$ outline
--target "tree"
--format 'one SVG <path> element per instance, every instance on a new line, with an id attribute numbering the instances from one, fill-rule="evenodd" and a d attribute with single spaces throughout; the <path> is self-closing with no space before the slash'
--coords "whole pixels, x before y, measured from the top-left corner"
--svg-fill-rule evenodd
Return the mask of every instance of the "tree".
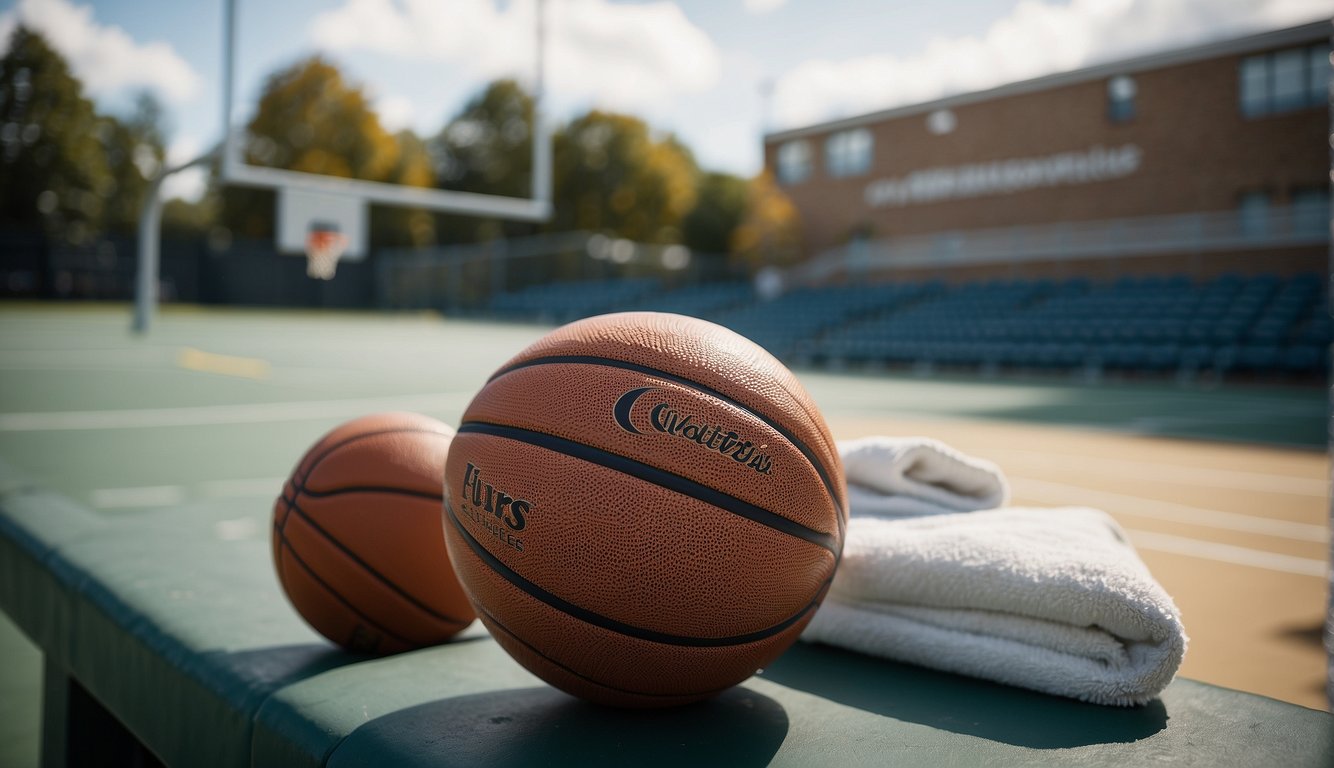
<path id="1" fill-rule="evenodd" d="M 557 133 L 554 140 L 553 157 L 555 214 L 552 228 L 557 231 L 579 229 L 608 231 L 630 239 L 648 242 L 676 242 L 679 238 L 681 220 L 695 203 L 695 186 L 698 173 L 693 157 L 675 138 L 653 139 L 646 124 L 637 118 L 592 110 Z"/>
<path id="2" fill-rule="evenodd" d="M 0 60 L 0 180 L 0 220 L 22 226 L 40 226 L 56 237 L 79 243 L 100 229 L 104 203 L 113 185 L 93 104 L 83 95 L 81 84 L 71 73 L 65 60 L 38 34 L 19 24 L 13 31 L 6 54 Z"/>
<path id="3" fill-rule="evenodd" d="M 371 240 L 375 245 L 404 246 L 421 246 L 434 242 L 436 238 L 436 227 L 434 214 L 426 210 L 395 207 L 372 207 L 370 214 Z M 397 147 L 397 159 L 389 174 L 389 178 L 393 183 L 419 187 L 432 187 L 435 179 L 427 146 L 420 138 L 410 131 L 404 129 L 394 137 Z"/>
<path id="4" fill-rule="evenodd" d="M 531 96 L 514 80 L 505 79 L 491 83 L 484 91 L 470 99 L 458 116 L 452 119 L 429 143 L 440 187 L 448 189 L 514 197 L 527 197 L 531 191 L 533 124 L 534 104 Z"/>
<path id="5" fill-rule="evenodd" d="M 145 92 L 136 97 L 134 112 L 127 118 L 103 117 L 100 133 L 103 142 L 111 178 L 110 192 L 105 202 L 104 221 L 107 229 L 129 233 L 137 230 L 139 214 L 151 180 L 162 168 L 165 163 L 164 111 L 161 105 L 150 93 Z"/>
<path id="6" fill-rule="evenodd" d="M 682 224 L 682 239 L 684 244 L 696 252 L 712 254 L 727 254 L 731 249 L 734 232 L 741 222 L 746 212 L 750 187 L 747 180 L 730 174 L 711 172 L 701 174 L 695 206 L 685 215 Z"/>
<path id="7" fill-rule="evenodd" d="M 248 126 L 245 148 L 247 162 L 271 167 L 350 178 L 389 182 L 401 167 L 399 142 L 385 130 L 360 86 L 347 82 L 335 64 L 313 55 L 271 75 L 265 83 L 256 114 Z M 224 220 L 235 233 L 250 237 L 273 236 L 274 194 L 262 190 L 226 189 L 223 195 Z"/>
<path id="8" fill-rule="evenodd" d="M 532 97 L 515 80 L 503 79 L 493 82 L 467 102 L 459 113 L 434 137 L 427 142 L 439 187 L 453 190 L 525 198 L 531 196 L 532 153 L 534 106 Z M 533 228 L 529 223 L 451 214 L 437 217 L 436 228 L 441 240 L 447 242 L 473 242 L 528 233 Z"/>
<path id="9" fill-rule="evenodd" d="M 779 266 L 794 263 L 800 255 L 800 220 L 796 208 L 767 171 L 751 179 L 746 209 L 740 225 L 734 230 L 731 249 L 736 263 L 753 272 L 770 265 Z"/>

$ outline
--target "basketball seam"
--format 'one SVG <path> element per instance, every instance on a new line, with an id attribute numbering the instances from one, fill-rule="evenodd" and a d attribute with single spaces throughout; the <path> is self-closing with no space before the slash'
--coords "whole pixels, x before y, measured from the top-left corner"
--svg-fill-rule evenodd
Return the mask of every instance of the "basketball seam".
<path id="1" fill-rule="evenodd" d="M 423 603 L 400 586 L 379 572 L 322 527 L 293 500 L 289 501 L 292 510 L 319 535 L 334 546 L 376 580 L 399 595 L 411 604 L 432 617 L 447 623 L 457 625 L 461 628 L 471 622 L 445 614 Z M 298 490 L 298 497 L 304 491 Z M 285 525 L 281 532 L 285 533 Z"/>
<path id="2" fill-rule="evenodd" d="M 723 647 L 743 645 L 767 639 L 789 628 L 819 606 L 820 598 L 813 600 L 790 617 L 777 624 L 751 633 L 721 638 L 703 638 L 675 635 L 628 624 L 576 605 L 538 586 L 501 561 L 474 538 L 464 526 L 447 498 L 445 508 L 452 523 L 470 550 L 492 571 L 528 595 L 552 608 L 583 622 L 623 635 L 660 644 L 693 647 Z M 818 596 L 833 578 L 832 573 L 816 592 Z"/>
<path id="3" fill-rule="evenodd" d="M 513 426 L 471 420 L 460 425 L 457 434 L 484 434 L 527 444 L 594 464 L 696 499 L 774 530 L 823 548 L 838 558 L 841 538 L 812 528 L 777 513 L 667 470 L 593 446 L 566 438 Z"/>
<path id="4" fill-rule="evenodd" d="M 554 659 L 526 641 L 490 612 L 478 606 L 478 611 L 508 636 L 539 657 L 566 672 L 586 682 L 614 692 L 636 696 L 655 698 L 671 698 L 704 697 L 715 695 L 732 687 L 731 685 L 699 692 L 674 694 L 638 691 L 618 687 L 592 678 Z"/>
<path id="5" fill-rule="evenodd" d="M 350 486 L 341 488 L 336 488 L 324 491 L 315 491 L 308 488 L 302 487 L 301 492 L 306 496 L 313 498 L 324 498 L 346 494 L 361 493 L 371 493 L 406 496 L 434 501 L 442 501 L 442 494 L 394 487 L 370 486 Z"/>
<path id="6" fill-rule="evenodd" d="M 304 457 L 294 473 L 293 481 L 298 471 L 302 476 L 298 483 L 304 488 L 306 482 L 320 463 L 332 453 L 340 448 L 359 440 L 385 435 L 403 433 L 435 434 L 447 438 L 452 438 L 452 434 L 436 430 L 417 428 L 395 428 L 369 432 L 359 433 L 348 437 L 324 449 L 310 461 L 310 465 L 304 472 L 300 472 L 302 466 L 308 457 Z"/>
<path id="7" fill-rule="evenodd" d="M 289 550 L 293 560 L 297 564 L 326 591 L 345 607 L 368 624 L 390 637 L 410 647 L 417 647 L 422 643 L 412 641 L 386 628 L 359 610 L 334 589 L 308 564 L 301 557 L 292 544 L 281 531 L 278 531 L 280 543 Z"/>
<path id="8" fill-rule="evenodd" d="M 536 358 L 503 368 L 488 379 L 488 383 L 516 370 L 540 365 L 570 363 L 608 366 L 657 376 L 691 388 L 724 401 L 749 413 L 772 428 L 791 442 L 808 460 L 819 476 L 838 512 L 838 523 L 841 534 L 843 530 L 843 505 L 832 482 L 831 477 L 823 463 L 806 444 L 775 420 L 730 396 L 714 388 L 683 376 L 638 363 L 612 358 L 590 355 L 555 355 Z"/>

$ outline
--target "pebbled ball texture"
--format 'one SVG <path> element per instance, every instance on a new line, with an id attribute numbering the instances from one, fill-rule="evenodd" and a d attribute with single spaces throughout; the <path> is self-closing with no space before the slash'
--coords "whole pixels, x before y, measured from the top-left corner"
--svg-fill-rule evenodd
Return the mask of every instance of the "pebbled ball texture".
<path id="1" fill-rule="evenodd" d="M 475 615 L 451 567 L 441 532 L 442 474 L 453 430 L 435 419 L 412 413 L 381 413 L 352 420 L 324 435 L 301 459 L 275 503 L 272 536 L 274 562 L 282 587 L 299 614 L 326 638 L 350 650 L 382 654 L 399 652 L 444 642 L 472 622 Z"/>
<path id="2" fill-rule="evenodd" d="M 621 313 L 590 318 L 556 329 L 504 365 L 468 405 L 446 463 L 444 528 L 451 559 L 474 608 L 500 644 L 521 664 L 551 684 L 576 696 L 610 705 L 644 707 L 677 705 L 713 696 L 765 667 L 797 638 L 828 589 L 841 551 L 846 520 L 846 488 L 834 440 L 813 402 L 790 371 L 760 347 L 727 329 L 699 319 L 660 313 Z"/>

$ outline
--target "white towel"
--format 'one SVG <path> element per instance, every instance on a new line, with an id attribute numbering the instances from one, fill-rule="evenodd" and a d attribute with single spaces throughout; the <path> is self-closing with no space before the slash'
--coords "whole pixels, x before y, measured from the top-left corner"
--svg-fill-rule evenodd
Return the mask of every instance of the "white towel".
<path id="1" fill-rule="evenodd" d="M 1175 605 L 1139 559 L 1120 527 L 1103 512 L 1086 508 L 1040 509 L 1013 508 L 903 519 L 868 518 L 854 504 L 842 561 L 828 596 L 803 635 L 803 639 L 1100 704 L 1129 706 L 1149 702 L 1171 681 L 1183 657 L 1187 641 Z"/>
<path id="2" fill-rule="evenodd" d="M 853 514 L 892 516 L 938 514 L 996 508 L 1005 504 L 1009 497 L 1008 485 L 1000 469 L 993 463 L 965 455 L 939 441 L 923 437 L 896 438 L 877 436 L 838 443 L 848 484 L 849 504 Z"/>

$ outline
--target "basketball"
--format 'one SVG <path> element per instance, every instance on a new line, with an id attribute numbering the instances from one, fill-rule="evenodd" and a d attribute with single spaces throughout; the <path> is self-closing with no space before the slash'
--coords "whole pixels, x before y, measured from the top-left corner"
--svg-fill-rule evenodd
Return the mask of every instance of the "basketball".
<path id="1" fill-rule="evenodd" d="M 442 474 L 453 430 L 435 419 L 412 413 L 385 413 L 356 418 L 325 434 L 302 458 L 275 503 L 272 542 L 274 563 L 283 588 L 296 610 L 311 626 L 334 643 L 359 652 L 388 654 L 441 643 L 468 625 L 475 615 L 451 568 L 441 531 Z"/>
<path id="2" fill-rule="evenodd" d="M 672 706 L 711 697 L 742 681 L 774 660 L 798 637 L 826 593 L 841 553 L 846 522 L 846 488 L 834 440 L 811 398 L 792 374 L 764 349 L 728 329 L 702 320 L 663 313 L 635 312 L 592 317 L 554 330 L 501 367 L 471 401 L 452 444 L 445 469 L 445 537 L 454 567 L 479 616 L 502 647 L 523 666 L 557 688 L 597 703 L 631 707 Z"/>

